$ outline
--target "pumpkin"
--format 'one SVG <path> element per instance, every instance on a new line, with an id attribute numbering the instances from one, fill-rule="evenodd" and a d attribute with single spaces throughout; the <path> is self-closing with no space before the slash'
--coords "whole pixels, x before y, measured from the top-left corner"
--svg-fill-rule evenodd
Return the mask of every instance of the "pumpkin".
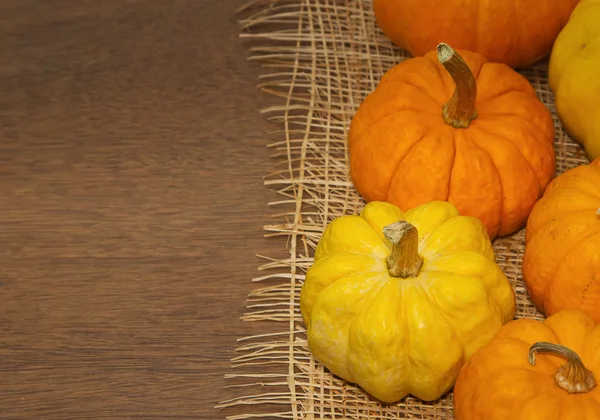
<path id="1" fill-rule="evenodd" d="M 449 0 L 443 3 L 438 0 L 374 0 L 374 12 L 378 25 L 392 42 L 416 56 L 422 56 L 432 49 L 440 42 L 445 41 L 461 49 L 465 49 L 481 53 L 493 62 L 501 62 L 513 67 L 528 67 L 548 54 L 556 37 L 567 22 L 571 13 L 579 0 L 534 0 L 504 1 L 470 0 Z"/>
<path id="2" fill-rule="evenodd" d="M 514 317 L 515 301 L 513 289 L 502 271 L 495 262 L 494 252 L 484 226 L 478 219 L 460 215 L 452 204 L 445 202 L 430 202 L 403 213 L 398 207 L 384 202 L 371 202 L 366 205 L 359 215 L 341 216 L 328 224 L 315 250 L 314 263 L 307 272 L 300 296 L 300 308 L 307 329 L 308 343 L 313 356 L 334 374 L 361 387 L 373 396 L 384 402 L 395 402 L 410 394 L 424 400 L 435 400 L 451 388 L 460 368 L 473 352 L 493 336 L 503 324 Z"/>
<path id="3" fill-rule="evenodd" d="M 533 208 L 526 229 L 526 243 L 522 268 L 524 281 L 529 295 L 538 308 L 548 316 L 566 308 L 580 308 L 590 314 L 596 321 L 600 323 L 600 157 L 588 165 L 581 165 L 564 172 L 551 182 L 544 195 Z"/>
<path id="4" fill-rule="evenodd" d="M 483 346 L 463 365 L 454 387 L 454 410 L 455 420 L 600 420 L 600 389 L 597 385 L 597 377 L 600 373 L 600 355 L 597 350 L 600 345 L 600 327 L 583 311 L 573 309 L 558 312 L 542 322 L 525 318 L 512 321 L 504 325 L 496 335 Z"/>
<path id="5" fill-rule="evenodd" d="M 550 57 L 549 68 L 549 84 L 555 95 L 556 111 L 568 133 L 577 141 L 584 146 L 588 155 L 592 160 L 600 156 L 600 22 L 600 0 L 582 0 L 574 10 L 568 22 L 557 38 Z"/>
<path id="6" fill-rule="evenodd" d="M 482 55 L 467 51 L 458 52 L 443 42 L 426 56 L 408 59 L 391 68 L 382 78 L 377 88 L 365 98 L 352 119 L 348 135 L 351 178 L 357 190 L 366 201 L 387 201 L 405 210 L 435 200 L 452 202 L 461 214 L 479 218 L 486 226 L 491 239 L 512 233 L 524 226 L 531 209 L 555 174 L 554 129 L 551 113 L 537 97 L 533 88 L 523 76 L 503 64 L 488 62 Z"/>

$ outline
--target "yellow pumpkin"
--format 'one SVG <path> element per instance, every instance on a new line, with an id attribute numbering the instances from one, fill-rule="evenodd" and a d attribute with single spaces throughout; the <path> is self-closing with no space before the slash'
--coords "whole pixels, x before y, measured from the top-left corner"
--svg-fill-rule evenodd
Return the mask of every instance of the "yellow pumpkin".
<path id="1" fill-rule="evenodd" d="M 591 161 L 600 156 L 600 0 L 581 0 L 572 13 L 568 22 L 556 39 L 551 54 L 549 66 L 549 83 L 555 95 L 555 103 L 558 116 L 569 134 L 584 147 Z"/>
<path id="2" fill-rule="evenodd" d="M 334 374 L 356 384 L 381 401 L 394 403 L 409 394 L 426 401 L 436 400 L 451 388 L 462 365 L 474 352 L 488 341 L 515 313 L 515 299 L 512 286 L 496 263 L 493 248 L 485 227 L 478 218 L 459 215 L 455 206 L 447 202 L 433 201 L 403 212 L 397 206 L 374 200 L 366 205 L 360 215 L 348 215 L 337 218 L 327 226 L 316 248 L 313 264 L 307 272 L 300 298 L 302 316 L 307 327 L 308 343 L 314 357 Z"/>

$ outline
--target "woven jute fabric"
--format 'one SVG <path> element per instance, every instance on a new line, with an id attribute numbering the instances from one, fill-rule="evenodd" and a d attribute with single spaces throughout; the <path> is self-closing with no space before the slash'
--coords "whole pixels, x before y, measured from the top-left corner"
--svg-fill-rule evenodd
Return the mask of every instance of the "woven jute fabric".
<path id="1" fill-rule="evenodd" d="M 357 386 L 336 378 L 310 355 L 300 311 L 299 296 L 306 271 L 312 263 L 313 252 L 326 225 L 339 216 L 358 213 L 365 204 L 354 188 L 349 176 L 347 133 L 352 117 L 367 94 L 375 89 L 384 72 L 410 55 L 391 44 L 375 23 L 371 0 L 268 0 L 250 2 L 240 10 L 241 36 L 250 40 L 249 59 L 260 62 L 265 70 L 259 85 L 262 90 L 280 98 L 280 104 L 263 110 L 266 117 L 276 121 L 280 128 L 271 147 L 279 160 L 280 170 L 267 177 L 265 184 L 279 192 L 280 200 L 272 204 L 278 223 L 266 227 L 269 235 L 285 237 L 280 243 L 290 255 L 285 260 L 266 256 L 267 262 L 261 267 L 267 274 L 254 280 L 263 285 L 250 294 L 245 321 L 277 321 L 281 333 L 242 338 L 238 356 L 233 361 L 234 373 L 228 376 L 242 380 L 240 397 L 220 403 L 220 407 L 237 406 L 252 406 L 247 415 L 237 415 L 229 418 L 337 419 L 453 419 L 452 392 L 433 403 L 425 403 L 410 397 L 391 405 L 379 403 Z M 547 61 L 522 72 L 535 88 L 540 99 L 553 114 L 556 131 L 557 176 L 572 167 L 589 162 L 580 146 L 568 137 L 556 115 L 553 98 L 547 79 Z M 521 264 L 525 244 L 523 229 L 517 233 L 494 241 L 497 260 L 514 287 L 517 301 L 517 318 L 544 319 L 528 298 L 521 276 Z"/>

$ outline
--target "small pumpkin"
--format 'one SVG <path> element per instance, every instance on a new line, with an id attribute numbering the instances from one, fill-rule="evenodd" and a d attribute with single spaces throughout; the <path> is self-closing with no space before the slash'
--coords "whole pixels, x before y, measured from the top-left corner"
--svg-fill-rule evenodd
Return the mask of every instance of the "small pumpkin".
<path id="1" fill-rule="evenodd" d="M 366 201 L 387 201 L 405 210 L 433 200 L 449 201 L 456 206 L 461 214 L 479 218 L 486 226 L 491 239 L 512 233 L 524 226 L 531 209 L 555 174 L 554 128 L 551 113 L 537 97 L 533 88 L 523 76 L 503 64 L 489 62 L 482 55 L 466 51 L 458 52 L 446 44 L 440 44 L 437 49 L 422 57 L 408 59 L 395 66 L 384 75 L 376 89 L 363 102 L 352 119 L 348 137 L 351 178 L 357 190 Z"/>
<path id="2" fill-rule="evenodd" d="M 549 317 L 543 322 L 525 318 L 512 321 L 504 325 L 496 335 L 477 351 L 462 367 L 454 388 L 454 414 L 456 420 L 600 420 L 600 388 L 596 385 L 600 371 L 600 359 L 598 351 L 600 344 L 600 327 L 583 311 L 574 309 L 561 311 Z"/>
<path id="3" fill-rule="evenodd" d="M 589 313 L 596 321 L 600 323 L 600 157 L 588 165 L 581 165 L 565 172 L 554 179 L 548 187 L 544 195 L 533 208 L 526 229 L 526 244 L 523 260 L 523 277 L 529 295 L 538 308 L 548 316 L 566 308 L 579 308 Z"/>
<path id="4" fill-rule="evenodd" d="M 590 159 L 600 158 L 600 22 L 600 0 L 582 0 L 574 10 L 567 24 L 557 37 L 550 57 L 549 68 L 549 84 L 555 95 L 556 111 L 567 131 L 576 141 L 583 145 Z"/>
<path id="5" fill-rule="evenodd" d="M 435 400 L 451 388 L 460 368 L 473 352 L 494 335 L 503 324 L 513 318 L 515 313 L 515 300 L 512 286 L 496 263 L 492 246 L 483 224 L 476 218 L 460 215 L 452 204 L 445 202 L 431 202 L 403 213 L 399 208 L 384 202 L 372 202 L 367 204 L 359 215 L 342 216 L 328 224 L 315 250 L 314 263 L 307 272 L 300 296 L 300 308 L 307 329 L 308 343 L 313 356 L 334 374 L 356 384 L 381 401 L 395 402 L 410 394 L 424 400 Z"/>
<path id="6" fill-rule="evenodd" d="M 416 56 L 422 56 L 434 48 L 440 42 L 445 41 L 458 48 L 479 52 L 492 61 L 504 63 L 512 67 L 528 67 L 549 53 L 555 39 L 568 20 L 571 13 L 579 0 L 543 0 L 495 1 L 473 0 L 449 0 L 442 3 L 438 0 L 374 0 L 374 13 L 379 26 L 392 42 Z"/>

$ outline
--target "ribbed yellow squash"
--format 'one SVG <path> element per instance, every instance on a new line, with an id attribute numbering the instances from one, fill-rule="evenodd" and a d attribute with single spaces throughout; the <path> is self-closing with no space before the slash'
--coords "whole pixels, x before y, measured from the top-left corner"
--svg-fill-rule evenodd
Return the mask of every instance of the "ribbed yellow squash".
<path id="1" fill-rule="evenodd" d="M 549 83 L 555 95 L 556 110 L 559 117 L 566 129 L 573 138 L 584 146 L 589 158 L 593 160 L 600 156 L 600 0 L 581 0 L 572 13 L 568 22 L 556 39 L 551 53 L 549 67 Z"/>
<path id="2" fill-rule="evenodd" d="M 399 208 L 387 203 L 374 201 L 367 204 L 359 216 L 350 215 L 337 218 L 327 226 L 316 249 L 314 263 L 307 273 L 301 293 L 301 310 L 308 332 L 308 342 L 313 356 L 333 373 L 346 380 L 357 384 L 373 396 L 385 402 L 395 402 L 410 394 L 427 401 L 435 400 L 451 388 L 464 362 L 496 333 L 502 325 L 515 317 L 515 301 L 513 289 L 501 269 L 497 266 L 493 249 L 484 225 L 474 217 L 460 216 L 454 206 L 447 202 L 430 202 L 403 213 Z"/>

